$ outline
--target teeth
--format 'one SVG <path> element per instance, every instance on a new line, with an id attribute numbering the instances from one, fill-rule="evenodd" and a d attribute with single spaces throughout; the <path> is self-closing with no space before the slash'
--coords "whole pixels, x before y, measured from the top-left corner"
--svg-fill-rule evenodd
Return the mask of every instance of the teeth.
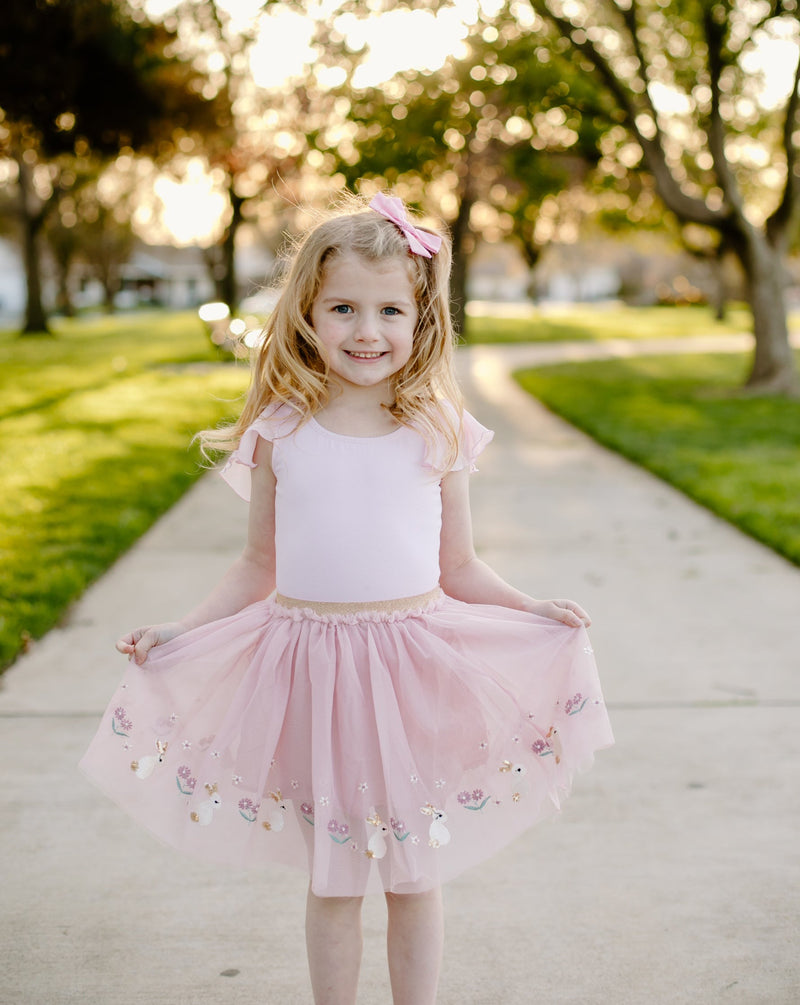
<path id="1" fill-rule="evenodd" d="M 384 354 L 381 352 L 374 352 L 370 353 L 364 352 L 358 352 L 348 351 L 348 355 L 354 358 L 367 359 L 378 358 Z"/>

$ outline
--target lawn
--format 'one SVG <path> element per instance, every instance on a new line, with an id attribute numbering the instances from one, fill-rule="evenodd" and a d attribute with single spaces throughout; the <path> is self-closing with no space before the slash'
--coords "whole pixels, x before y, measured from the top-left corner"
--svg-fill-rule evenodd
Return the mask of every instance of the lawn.
<path id="1" fill-rule="evenodd" d="M 739 391 L 749 362 L 743 356 L 714 354 L 648 357 L 599 362 L 555 365 L 520 371 L 516 376 L 522 386 L 550 408 L 604 444 L 645 467 L 795 563 L 800 564 L 800 400 L 747 396 Z"/>
<path id="2" fill-rule="evenodd" d="M 0 335 L 0 422 L 4 461 L 0 474 L 0 668 L 7 666 L 31 638 L 37 638 L 56 623 L 67 606 L 179 498 L 202 471 L 197 449 L 189 445 L 194 432 L 235 414 L 247 382 L 247 368 L 219 361 L 195 315 L 188 314 L 136 316 L 61 324 L 56 337 Z"/>
<path id="3" fill-rule="evenodd" d="M 182 495 L 203 470 L 190 438 L 197 430 L 231 417 L 239 410 L 248 375 L 245 365 L 220 362 L 195 314 L 151 313 L 60 322 L 53 338 L 0 332 L 0 427 L 5 462 L 0 470 L 0 669 L 62 618 L 70 603 Z M 743 398 L 735 393 L 746 363 L 735 356 L 692 356 L 539 368 L 521 378 L 526 387 L 594 436 L 653 470 L 800 563 L 799 471 L 800 403 Z M 742 330 L 748 321 L 745 312 L 733 312 L 728 325 L 715 324 L 706 308 L 589 308 L 531 313 L 529 317 L 472 317 L 474 341 L 629 338 Z"/>
<path id="4" fill-rule="evenodd" d="M 505 309 L 500 304 L 491 316 L 480 312 L 478 304 L 468 309 L 466 341 L 470 343 L 500 343 L 554 341 L 592 341 L 611 338 L 640 339 L 718 334 L 723 336 L 752 330 L 752 317 L 743 305 L 732 305 L 724 322 L 716 321 L 709 306 L 661 306 L 632 308 L 616 304 L 592 304 L 566 307 L 551 306 Z"/>

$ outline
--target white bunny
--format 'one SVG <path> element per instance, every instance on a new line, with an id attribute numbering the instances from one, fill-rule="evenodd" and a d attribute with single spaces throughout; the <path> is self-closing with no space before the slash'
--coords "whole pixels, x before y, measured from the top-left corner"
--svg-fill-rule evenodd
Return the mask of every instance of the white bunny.
<path id="1" fill-rule="evenodd" d="M 277 805 L 275 809 L 268 815 L 268 820 L 261 824 L 268 831 L 278 832 L 282 831 L 285 825 L 285 817 L 284 815 L 288 808 L 288 801 L 283 799 L 280 789 L 275 792 L 269 792 L 270 798 L 274 800 Z"/>
<path id="2" fill-rule="evenodd" d="M 157 740 L 157 755 L 149 755 L 137 760 L 131 761 L 131 769 L 139 779 L 147 779 L 153 772 L 157 764 L 163 763 L 165 754 L 169 744 L 165 741 Z"/>
<path id="3" fill-rule="evenodd" d="M 376 828 L 376 832 L 369 838 L 366 854 L 368 858 L 381 859 L 387 854 L 387 848 L 385 837 L 389 832 L 389 828 L 381 819 L 374 809 L 371 814 L 367 819 L 366 822 Z"/>
<path id="4" fill-rule="evenodd" d="M 552 726 L 547 734 L 547 738 L 554 752 L 556 765 L 560 763 L 563 752 L 561 740 L 556 727 Z"/>
<path id="5" fill-rule="evenodd" d="M 524 781 L 521 784 L 521 779 L 526 775 L 528 770 L 525 765 L 505 760 L 501 765 L 499 769 L 501 773 L 507 773 L 511 776 L 513 792 L 511 796 L 513 803 L 518 803 L 521 799 L 523 794 L 526 790 Z"/>
<path id="6" fill-rule="evenodd" d="M 221 804 L 221 799 L 217 792 L 217 783 L 210 784 L 206 783 L 205 788 L 210 798 L 205 800 L 199 804 L 197 811 L 193 811 L 190 815 L 192 821 L 201 825 L 206 826 L 212 822 L 214 812 Z"/>
<path id="7" fill-rule="evenodd" d="M 527 768 L 523 765 L 505 760 L 500 767 L 500 772 L 509 773 L 513 776 L 518 777 L 522 777 L 527 774 Z"/>
<path id="8" fill-rule="evenodd" d="M 432 804 L 428 803 L 426 806 L 421 808 L 421 812 L 433 818 L 429 828 L 429 845 L 433 848 L 438 848 L 447 845 L 450 841 L 451 837 L 450 833 L 443 823 L 447 820 L 447 815 L 444 811 L 436 809 Z"/>

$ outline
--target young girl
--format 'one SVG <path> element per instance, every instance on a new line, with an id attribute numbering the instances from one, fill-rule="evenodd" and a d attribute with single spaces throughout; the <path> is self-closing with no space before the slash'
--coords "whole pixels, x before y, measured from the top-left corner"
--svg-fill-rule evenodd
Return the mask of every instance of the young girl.
<path id="1" fill-rule="evenodd" d="M 117 644 L 132 662 L 81 765 L 91 779 L 161 838 L 183 851 L 218 862 L 250 866 L 276 861 L 308 867 L 307 948 L 315 1003 L 354 1003 L 361 955 L 360 906 L 365 891 L 383 889 L 389 906 L 388 953 L 394 1005 L 426 1005 L 435 1001 L 442 942 L 441 883 L 492 854 L 557 806 L 575 771 L 612 739 L 586 631 L 588 616 L 574 601 L 537 601 L 510 587 L 474 555 L 467 484 L 475 459 L 493 435 L 463 409 L 452 371 L 453 339 L 449 316 L 450 247 L 447 238 L 412 224 L 400 200 L 380 194 L 369 204 L 320 223 L 299 244 L 257 358 L 244 412 L 234 428 L 206 435 L 206 443 L 236 447 L 221 474 L 250 503 L 248 539 L 242 554 L 209 597 L 181 621 L 136 629 Z"/>

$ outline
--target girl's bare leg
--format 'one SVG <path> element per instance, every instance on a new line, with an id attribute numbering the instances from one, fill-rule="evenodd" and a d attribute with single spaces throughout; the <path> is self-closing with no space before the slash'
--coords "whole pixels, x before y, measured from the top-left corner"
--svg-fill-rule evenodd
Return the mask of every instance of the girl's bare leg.
<path id="1" fill-rule="evenodd" d="M 435 1005 L 443 945 L 443 914 L 441 890 L 437 889 L 423 893 L 406 895 L 387 893 L 388 919 L 387 941 L 389 968 L 394 1005 Z"/>
<path id="2" fill-rule="evenodd" d="M 362 950 L 361 914 L 362 898 L 316 897 L 309 888 L 306 915 L 306 941 L 310 975 L 315 1005 L 355 1005 Z"/>

